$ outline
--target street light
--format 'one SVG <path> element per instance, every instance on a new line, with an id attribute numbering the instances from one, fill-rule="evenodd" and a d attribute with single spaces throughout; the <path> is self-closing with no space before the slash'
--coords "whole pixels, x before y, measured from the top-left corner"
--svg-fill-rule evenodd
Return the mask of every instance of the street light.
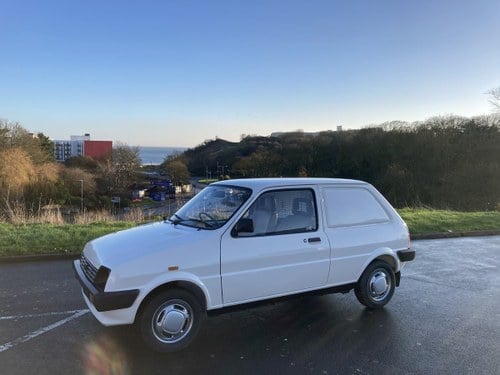
<path id="1" fill-rule="evenodd" d="M 83 214 L 84 206 L 84 201 L 83 184 L 84 180 L 82 179 L 76 181 L 79 181 L 81 185 L 80 194 L 81 211 Z"/>

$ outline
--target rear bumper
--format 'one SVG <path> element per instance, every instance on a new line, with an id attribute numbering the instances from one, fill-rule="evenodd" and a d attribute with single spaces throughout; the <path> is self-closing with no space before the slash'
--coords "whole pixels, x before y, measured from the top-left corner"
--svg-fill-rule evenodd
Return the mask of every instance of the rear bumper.
<path id="1" fill-rule="evenodd" d="M 401 262 L 405 262 L 414 260 L 415 258 L 416 253 L 415 250 L 409 249 L 405 249 L 407 250 L 401 250 L 397 251 L 397 253 L 398 257 Z"/>
<path id="2" fill-rule="evenodd" d="M 73 263 L 73 269 L 75 273 L 75 276 L 81 285 L 83 294 L 87 297 L 87 299 L 94 307 L 99 312 L 109 311 L 128 308 L 132 306 L 136 299 L 139 293 L 139 289 L 111 292 L 104 292 L 97 289 L 87 278 L 84 274 L 80 266 L 80 260 L 75 260 Z"/>

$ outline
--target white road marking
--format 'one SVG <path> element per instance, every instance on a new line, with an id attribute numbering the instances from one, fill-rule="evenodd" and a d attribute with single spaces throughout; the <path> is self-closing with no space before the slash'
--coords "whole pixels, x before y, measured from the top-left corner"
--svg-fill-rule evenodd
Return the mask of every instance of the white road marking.
<path id="1" fill-rule="evenodd" d="M 46 313 L 36 315 L 36 314 L 27 315 L 10 317 L 0 317 L 6 320 L 7 319 L 35 317 L 48 316 L 72 313 L 72 315 L 64 319 L 58 321 L 45 327 L 39 329 L 26 335 L 13 340 L 2 345 L 0 345 L 0 353 L 7 350 L 12 348 L 17 345 L 28 341 L 39 336 L 75 319 L 89 312 L 88 308 L 81 310 L 77 310 L 64 312 Z"/>
<path id="2" fill-rule="evenodd" d="M 9 320 L 27 318 L 52 316 L 61 315 L 65 315 L 74 314 L 81 311 L 89 311 L 87 310 L 68 310 L 70 311 L 55 312 L 51 312 L 35 314 L 18 315 L 6 316 L 0 316 L 0 321 L 3 320 Z"/>

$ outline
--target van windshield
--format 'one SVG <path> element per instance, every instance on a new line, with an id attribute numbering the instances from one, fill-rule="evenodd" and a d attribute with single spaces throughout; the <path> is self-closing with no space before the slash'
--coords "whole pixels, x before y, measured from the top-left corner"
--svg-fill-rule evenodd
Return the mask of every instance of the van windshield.
<path id="1" fill-rule="evenodd" d="M 179 224 L 202 229 L 216 229 L 224 225 L 251 195 L 251 190 L 246 188 L 222 185 L 217 185 L 213 186 L 209 186 L 204 189 L 189 201 L 168 220 L 176 225 Z"/>

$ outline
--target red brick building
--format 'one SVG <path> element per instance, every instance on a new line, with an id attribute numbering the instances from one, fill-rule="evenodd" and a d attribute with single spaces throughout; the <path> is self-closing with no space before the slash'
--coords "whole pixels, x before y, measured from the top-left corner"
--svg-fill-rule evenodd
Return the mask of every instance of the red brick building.
<path id="1" fill-rule="evenodd" d="M 83 149 L 84 153 L 84 156 L 90 157 L 96 160 L 100 159 L 111 154 L 112 150 L 112 141 L 97 141 L 85 140 Z"/>

